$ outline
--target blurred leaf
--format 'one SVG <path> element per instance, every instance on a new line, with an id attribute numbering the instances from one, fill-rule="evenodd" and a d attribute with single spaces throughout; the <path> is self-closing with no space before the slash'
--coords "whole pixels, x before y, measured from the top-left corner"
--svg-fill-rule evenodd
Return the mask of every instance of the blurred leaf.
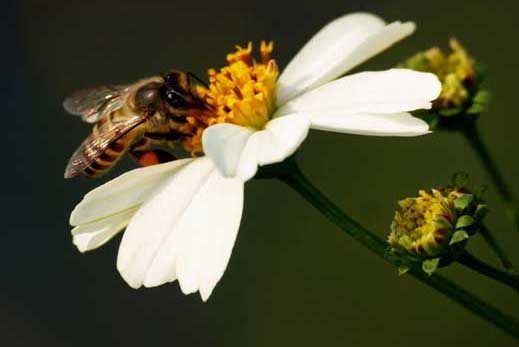
<path id="1" fill-rule="evenodd" d="M 491 92 L 487 90 L 480 90 L 474 97 L 473 99 L 474 103 L 483 105 L 487 105 L 491 103 L 493 100 L 493 96 Z"/>
<path id="2" fill-rule="evenodd" d="M 460 114 L 463 110 L 463 108 L 461 107 L 454 107 L 456 108 L 451 108 L 443 110 L 440 110 L 439 113 L 443 116 L 447 117 L 451 117 Z"/>
<path id="3" fill-rule="evenodd" d="M 423 271 L 429 275 L 432 275 L 437 269 L 439 264 L 440 258 L 436 258 L 432 259 L 424 260 L 422 263 L 422 267 Z"/>
<path id="4" fill-rule="evenodd" d="M 469 175 L 465 172 L 457 172 L 452 176 L 451 181 L 454 186 L 458 188 L 464 188 L 468 186 L 469 184 Z"/>
<path id="5" fill-rule="evenodd" d="M 460 229 L 468 227 L 472 225 L 475 221 L 473 217 L 468 215 L 462 215 L 458 220 L 456 224 L 456 229 Z"/>
<path id="6" fill-rule="evenodd" d="M 472 202 L 474 200 L 474 196 L 471 194 L 464 194 L 462 195 L 454 201 L 455 208 L 461 211 L 468 207 Z"/>
<path id="7" fill-rule="evenodd" d="M 401 276 L 405 275 L 410 269 L 410 267 L 405 265 L 403 265 L 398 268 L 398 275 Z"/>
<path id="8" fill-rule="evenodd" d="M 476 208 L 475 212 L 474 213 L 474 218 L 477 220 L 482 220 L 488 213 L 488 209 L 487 205 L 481 204 L 479 204 Z"/>
<path id="9" fill-rule="evenodd" d="M 461 242 L 469 238 L 469 237 L 468 233 L 464 230 L 457 230 L 453 235 L 449 243 L 449 245 L 453 245 L 453 244 Z"/>
<path id="10" fill-rule="evenodd" d="M 468 114 L 479 114 L 486 110 L 489 106 L 493 99 L 492 95 L 489 91 L 485 90 L 480 90 L 473 98 L 473 102 L 466 112 Z"/>

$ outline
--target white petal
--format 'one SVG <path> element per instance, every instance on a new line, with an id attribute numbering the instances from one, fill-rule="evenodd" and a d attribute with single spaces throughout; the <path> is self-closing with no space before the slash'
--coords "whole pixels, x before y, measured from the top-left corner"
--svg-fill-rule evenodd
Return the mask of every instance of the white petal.
<path id="1" fill-rule="evenodd" d="M 223 175 L 227 177 L 231 177 L 235 175 L 240 159 L 243 150 L 250 137 L 254 132 L 254 130 L 240 126 L 229 124 L 218 124 L 210 127 L 204 131 L 202 140 L 204 153 L 211 158 L 215 164 L 220 170 Z"/>
<path id="2" fill-rule="evenodd" d="M 179 170 L 193 160 L 191 159 L 183 159 L 164 164 L 157 165 L 136 169 L 128 172 L 108 182 L 86 194 L 84 198 L 75 208 L 70 217 L 70 224 L 75 226 L 92 222 L 97 220 L 139 205 L 149 197 L 162 182 L 173 173 Z"/>
<path id="3" fill-rule="evenodd" d="M 409 22 L 405 23 L 397 22 L 386 25 L 384 21 L 375 15 L 364 13 L 355 13 L 338 18 L 320 30 L 300 51 L 292 60 L 280 76 L 278 84 L 278 105 L 282 105 L 292 98 L 338 77 L 365 61 L 386 49 L 400 40 L 413 33 L 415 29 L 414 23 Z"/>
<path id="4" fill-rule="evenodd" d="M 262 166 L 280 162 L 293 154 L 308 134 L 310 123 L 308 117 L 288 115 L 271 120 L 266 126 L 264 130 L 254 132 L 250 129 L 230 124 L 222 124 L 213 126 L 204 131 L 203 139 L 204 151 L 213 161 L 224 176 L 229 177 L 239 176 L 242 180 L 246 181 L 250 179 L 256 174 L 258 165 Z"/>
<path id="5" fill-rule="evenodd" d="M 333 111 L 341 111 L 347 114 L 362 113 L 394 113 L 410 111 L 425 108 L 430 108 L 432 101 L 437 98 L 441 91 L 441 84 L 436 76 L 432 74 L 403 69 L 392 69 L 387 71 L 375 72 L 365 72 L 347 76 L 319 87 L 294 99 L 278 110 L 277 114 L 297 113 L 312 114 L 318 115 L 324 112 Z"/>
<path id="6" fill-rule="evenodd" d="M 178 279 L 184 293 L 191 293 L 200 290 L 203 300 L 207 299 L 224 272 L 228 262 L 240 223 L 243 204 L 243 181 L 237 178 L 224 178 L 209 157 L 196 159 L 167 182 L 159 192 L 141 207 L 130 223 L 123 237 L 118 256 L 118 269 L 129 285 L 135 288 L 142 286 L 155 286 Z"/>
<path id="7" fill-rule="evenodd" d="M 138 208 L 133 208 L 87 224 L 83 224 L 76 227 L 72 230 L 73 242 L 80 252 L 84 252 L 93 250 L 103 245 L 125 228 Z"/>
<path id="8" fill-rule="evenodd" d="M 254 134 L 249 141 L 254 141 L 257 143 L 252 146 L 256 153 L 257 163 L 261 166 L 282 162 L 285 159 L 294 154 L 306 137 L 310 127 L 310 121 L 308 117 L 296 114 L 290 114 L 272 120 L 268 123 L 264 130 Z"/>
<path id="9" fill-rule="evenodd" d="M 191 208 L 184 214 L 177 227 L 179 235 L 179 244 L 177 274 L 181 287 L 185 293 L 193 292 L 199 290 L 203 300 L 207 300 L 216 285 L 223 275 L 229 261 L 241 220 L 243 205 L 243 181 L 237 178 L 225 178 L 215 169 L 193 202 Z M 163 248 L 158 257 L 162 254 L 168 256 L 167 248 Z M 161 262 L 159 261 L 155 266 L 160 266 Z"/>
<path id="10" fill-rule="evenodd" d="M 353 134 L 361 135 L 382 136 L 417 136 L 429 133 L 429 127 L 427 123 L 407 113 L 389 114 L 359 114 L 347 115 L 340 113 L 326 113 L 312 119 L 312 128 L 314 129 Z"/>

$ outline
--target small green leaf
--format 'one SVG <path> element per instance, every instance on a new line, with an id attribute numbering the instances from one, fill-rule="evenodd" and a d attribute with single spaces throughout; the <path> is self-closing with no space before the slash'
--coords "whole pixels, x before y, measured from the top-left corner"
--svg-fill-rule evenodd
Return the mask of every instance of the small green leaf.
<path id="1" fill-rule="evenodd" d="M 481 199 L 481 198 L 485 193 L 488 189 L 488 185 L 481 185 L 475 189 L 474 194 L 477 199 Z"/>
<path id="2" fill-rule="evenodd" d="M 439 113 L 442 116 L 446 117 L 450 117 L 455 116 L 459 114 L 463 111 L 463 108 L 461 107 L 454 107 L 456 108 L 451 108 L 443 110 L 440 110 Z"/>
<path id="3" fill-rule="evenodd" d="M 472 225 L 475 221 L 473 217 L 468 215 L 462 215 L 458 220 L 456 224 L 456 229 L 460 229 L 468 227 Z"/>
<path id="4" fill-rule="evenodd" d="M 411 247 L 413 242 L 411 238 L 407 235 L 402 235 L 398 240 L 398 244 L 402 246 L 403 248 L 407 249 Z"/>
<path id="5" fill-rule="evenodd" d="M 475 212 L 474 213 L 474 219 L 478 220 L 482 220 L 487 214 L 488 213 L 488 209 L 487 205 L 481 204 L 479 204 L 476 208 Z"/>
<path id="6" fill-rule="evenodd" d="M 468 233 L 464 230 L 458 230 L 453 234 L 449 243 L 449 245 L 453 245 L 453 244 L 461 242 L 469 238 L 469 237 Z"/>
<path id="7" fill-rule="evenodd" d="M 440 258 L 436 258 L 432 259 L 424 260 L 422 263 L 422 270 L 429 275 L 432 275 L 437 269 L 439 264 Z"/>
<path id="8" fill-rule="evenodd" d="M 466 113 L 470 115 L 475 115 L 480 114 L 486 110 L 487 108 L 487 106 L 482 104 L 474 103 L 467 109 Z"/>
<path id="9" fill-rule="evenodd" d="M 486 90 L 479 90 L 481 91 L 477 92 L 473 99 L 474 103 L 483 105 L 487 105 L 491 103 L 493 99 L 492 93 L 490 91 Z"/>
<path id="10" fill-rule="evenodd" d="M 482 63 L 476 61 L 475 68 L 477 79 L 477 81 L 479 84 L 483 82 L 485 79 L 488 72 L 488 69 L 486 65 Z"/>
<path id="11" fill-rule="evenodd" d="M 493 97 L 491 93 L 486 90 L 482 90 L 475 94 L 472 100 L 473 102 L 466 112 L 468 114 L 477 114 L 481 113 L 486 110 L 492 101 Z"/>
<path id="12" fill-rule="evenodd" d="M 403 265 L 398 268 L 398 275 L 401 276 L 405 275 L 410 269 L 410 267 L 405 265 Z"/>
<path id="13" fill-rule="evenodd" d="M 468 186 L 469 182 L 469 175 L 465 172 L 458 172 L 454 174 L 451 179 L 452 183 L 455 187 L 462 188 L 464 188 Z"/>
<path id="14" fill-rule="evenodd" d="M 471 194 L 464 194 L 462 195 L 454 201 L 455 208 L 461 211 L 468 207 L 472 202 L 474 200 L 474 196 Z"/>

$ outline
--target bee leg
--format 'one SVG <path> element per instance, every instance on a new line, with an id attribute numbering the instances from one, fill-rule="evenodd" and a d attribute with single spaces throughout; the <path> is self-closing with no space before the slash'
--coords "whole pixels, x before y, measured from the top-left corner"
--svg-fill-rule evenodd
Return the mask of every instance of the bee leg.
<path id="1" fill-rule="evenodd" d="M 164 150 L 154 149 L 141 153 L 137 160 L 143 166 L 148 166 L 155 165 L 172 161 L 178 159 L 174 155 Z"/>
<path id="2" fill-rule="evenodd" d="M 130 153 L 140 165 L 145 166 L 149 166 L 169 162 L 177 159 L 174 155 L 167 151 L 159 149 L 150 149 L 151 141 L 145 138 L 144 139 L 136 143 L 131 147 L 129 151 Z"/>

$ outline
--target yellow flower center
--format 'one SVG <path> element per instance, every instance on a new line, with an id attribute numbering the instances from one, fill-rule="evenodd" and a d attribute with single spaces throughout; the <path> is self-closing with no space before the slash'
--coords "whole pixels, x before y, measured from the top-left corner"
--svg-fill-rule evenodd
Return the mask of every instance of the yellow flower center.
<path id="1" fill-rule="evenodd" d="M 473 91 L 476 75 L 475 62 L 456 39 L 451 39 L 449 44 L 452 51 L 448 54 L 444 53 L 440 48 L 435 47 L 416 55 L 408 60 L 403 66 L 414 70 L 433 73 L 439 78 L 442 83 L 442 91 L 439 97 L 434 103 L 434 107 L 438 109 L 445 109 L 462 106 L 467 102 Z"/>
<path id="2" fill-rule="evenodd" d="M 197 128 L 196 135 L 186 141 L 185 147 L 192 152 L 201 152 L 201 137 L 204 129 L 214 124 L 223 123 L 229 123 L 261 130 L 270 119 L 275 110 L 276 86 L 279 70 L 275 60 L 271 59 L 271 54 L 273 50 L 273 42 L 267 43 L 262 41 L 260 47 L 260 60 L 256 61 L 253 56 L 253 48 L 251 42 L 244 48 L 237 46 L 235 52 L 227 55 L 227 65 L 219 70 L 211 69 L 208 72 L 210 82 L 208 88 L 201 86 L 196 87 L 199 96 L 214 112 L 187 118 L 188 122 Z"/>
<path id="3" fill-rule="evenodd" d="M 417 198 L 408 198 L 399 202 L 401 210 L 396 212 L 391 227 L 391 231 L 388 241 L 393 248 L 404 250 L 414 255 L 428 257 L 434 257 L 441 253 L 449 241 L 454 229 L 454 225 L 456 218 L 456 213 L 454 205 L 454 201 L 459 197 L 459 193 L 455 191 L 447 192 L 442 192 L 434 189 L 431 194 L 422 190 Z"/>

